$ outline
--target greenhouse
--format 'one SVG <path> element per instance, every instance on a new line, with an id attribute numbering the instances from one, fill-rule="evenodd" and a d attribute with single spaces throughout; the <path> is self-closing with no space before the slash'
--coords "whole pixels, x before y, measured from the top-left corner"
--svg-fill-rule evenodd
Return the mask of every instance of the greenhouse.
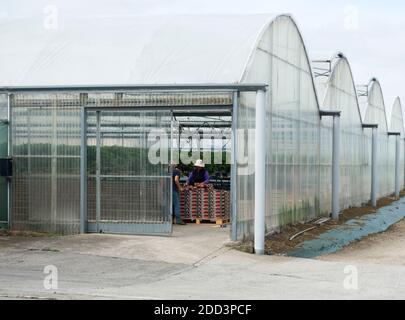
<path id="1" fill-rule="evenodd" d="M 371 187 L 371 145 L 367 130 L 364 129 L 356 87 L 350 65 L 347 59 L 342 53 L 337 53 L 331 60 L 314 61 L 315 77 L 322 110 L 341 111 L 341 147 L 339 164 L 340 174 L 339 178 L 340 184 L 340 198 L 339 205 L 342 210 L 349 208 L 362 206 L 370 201 Z M 332 119 L 323 118 L 321 129 L 321 188 L 322 210 L 328 212 L 332 210 L 330 201 L 332 194 L 330 179 L 332 172 Z"/>
<path id="2" fill-rule="evenodd" d="M 252 16 L 178 16 L 96 19 L 90 25 L 85 19 L 68 22 L 52 33 L 31 22 L 18 22 L 0 35 L 2 43 L 8 44 L 0 50 L 0 149 L 2 173 L 0 188 L 2 203 L 0 221 L 12 229 L 68 234 L 95 232 L 158 235 L 171 235 L 173 231 L 172 177 L 169 167 L 176 162 L 188 166 L 203 158 L 211 175 L 214 190 L 222 198 L 230 194 L 221 217 L 230 222 L 232 240 L 254 239 L 256 253 L 263 253 L 265 236 L 287 225 L 330 216 L 338 219 L 340 210 L 364 204 L 398 192 L 405 186 L 402 106 L 397 98 L 388 123 L 381 86 L 377 80 L 372 80 L 363 93 L 356 89 L 348 60 L 340 53 L 330 60 L 311 62 L 301 35 L 293 18 L 288 15 L 274 16 L 256 15 Z"/>

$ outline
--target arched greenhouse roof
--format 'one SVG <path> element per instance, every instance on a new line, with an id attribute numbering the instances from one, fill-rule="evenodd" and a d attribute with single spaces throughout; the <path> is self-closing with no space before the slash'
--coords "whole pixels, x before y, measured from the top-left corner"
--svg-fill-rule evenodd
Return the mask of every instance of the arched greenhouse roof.
<path id="1" fill-rule="evenodd" d="M 362 123 L 361 111 L 351 66 L 346 56 L 342 53 L 338 52 L 330 59 L 331 67 L 331 71 L 329 77 L 318 77 L 316 80 L 316 85 L 321 109 L 341 111 L 350 115 L 357 114 L 359 122 Z M 347 108 L 355 108 L 355 110 L 351 110 L 348 112 Z"/>
<path id="2" fill-rule="evenodd" d="M 364 112 L 364 123 L 369 124 L 378 124 L 380 132 L 388 132 L 387 110 L 386 109 L 382 89 L 379 81 L 375 78 L 372 78 L 368 85 L 368 92 L 367 101 L 365 105 Z"/>
<path id="3" fill-rule="evenodd" d="M 398 97 L 397 97 L 394 102 L 393 108 L 392 108 L 389 127 L 391 132 L 400 132 L 403 137 L 404 133 L 404 129 L 403 112 L 400 98 Z"/>
<path id="4" fill-rule="evenodd" d="M 51 30 L 44 28 L 41 21 L 18 21 L 0 25 L 0 40 L 3 45 L 0 51 L 0 86 L 95 85 L 143 84 L 236 83 L 241 82 L 247 67 L 264 31 L 276 17 L 267 15 L 233 16 L 210 16 L 141 16 L 134 18 L 103 18 L 90 21 L 85 19 L 66 21 L 60 21 L 57 29 Z"/>

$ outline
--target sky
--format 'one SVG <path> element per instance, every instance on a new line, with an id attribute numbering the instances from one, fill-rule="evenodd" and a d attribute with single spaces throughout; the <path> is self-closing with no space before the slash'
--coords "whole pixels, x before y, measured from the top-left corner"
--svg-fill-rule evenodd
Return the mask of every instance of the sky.
<path id="1" fill-rule="evenodd" d="M 177 14 L 228 14 L 289 13 L 293 15 L 301 30 L 311 59 L 328 59 L 337 51 L 343 52 L 348 58 L 357 84 L 367 84 L 372 77 L 378 78 L 382 86 L 387 107 L 391 107 L 396 96 L 400 96 L 405 105 L 405 2 L 398 0 L 377 1 L 373 0 L 333 0 L 325 1 L 315 0 L 311 1 L 285 0 L 165 0 L 5 0 L 0 0 L 0 23 L 6 23 L 10 20 L 29 17 L 42 21 L 48 7 L 53 5 L 58 11 L 59 23 L 63 23 L 63 19 L 74 17 L 88 17 Z"/>

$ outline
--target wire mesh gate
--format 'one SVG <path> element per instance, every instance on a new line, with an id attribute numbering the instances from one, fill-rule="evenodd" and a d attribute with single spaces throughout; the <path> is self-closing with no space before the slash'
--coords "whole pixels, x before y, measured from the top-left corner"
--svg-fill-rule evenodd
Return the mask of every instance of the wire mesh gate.
<path id="1" fill-rule="evenodd" d="M 131 110 L 97 110 L 87 112 L 87 232 L 119 233 L 128 234 L 154 234 L 169 235 L 172 231 L 172 216 L 171 177 L 169 172 L 172 116 L 170 111 L 164 110 L 147 111 Z"/>

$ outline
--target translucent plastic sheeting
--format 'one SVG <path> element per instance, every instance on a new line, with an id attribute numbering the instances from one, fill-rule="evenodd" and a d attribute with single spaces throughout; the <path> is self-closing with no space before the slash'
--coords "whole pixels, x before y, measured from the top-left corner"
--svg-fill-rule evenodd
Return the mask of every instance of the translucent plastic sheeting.
<path id="1" fill-rule="evenodd" d="M 380 84 L 377 80 L 372 80 L 369 85 L 367 102 L 364 114 L 364 122 L 368 124 L 378 124 L 378 148 L 377 152 L 378 180 L 377 186 L 378 190 L 378 197 L 383 197 L 394 193 L 395 189 L 393 189 L 395 177 L 395 137 L 388 137 L 388 125 L 385 106 L 382 92 Z M 368 130 L 367 134 L 371 144 L 371 130 Z M 371 162 L 371 152 L 370 154 L 370 164 Z"/>
<path id="2" fill-rule="evenodd" d="M 370 159 L 371 147 L 369 139 L 362 127 L 362 120 L 354 82 L 350 66 L 346 58 L 339 58 L 337 57 L 332 60 L 332 71 L 329 77 L 324 77 L 317 81 L 319 88 L 318 92 L 323 92 L 324 96 L 320 96 L 321 110 L 341 111 L 341 145 L 340 168 L 340 207 L 342 210 L 352 207 L 360 206 L 369 201 L 371 188 L 371 168 Z M 321 207 L 323 212 L 331 212 L 331 196 L 332 158 L 333 120 L 329 117 L 322 118 L 321 141 L 321 163 L 320 167 L 321 173 Z"/>
<path id="3" fill-rule="evenodd" d="M 400 186 L 402 190 L 405 186 L 405 170 L 404 163 L 405 158 L 404 141 L 405 138 L 404 129 L 403 112 L 400 97 L 396 98 L 392 109 L 389 127 L 391 132 L 397 132 L 401 133 L 400 154 Z"/>
<path id="4" fill-rule="evenodd" d="M 132 17 L 66 19 L 55 29 L 45 28 L 42 20 L 19 20 L 0 27 L 0 43 L 5 44 L 0 51 L 0 86 L 23 85 L 100 85 L 123 84 L 216 83 L 234 83 L 239 82 L 258 35 L 263 28 L 274 17 L 267 15 L 236 16 L 206 15 L 173 16 L 169 15 L 157 16 L 151 15 Z"/>
<path id="5" fill-rule="evenodd" d="M 14 161 L 14 174 L 12 182 L 12 228 L 16 230 L 26 230 L 67 234 L 78 233 L 80 227 L 79 216 L 80 194 L 80 100 L 78 94 L 17 94 L 11 96 L 12 140 L 12 153 Z"/>
<path id="6" fill-rule="evenodd" d="M 266 190 L 260 191 L 266 193 L 266 226 L 269 233 L 287 224 L 308 220 L 322 215 L 320 208 L 319 188 L 320 126 L 319 112 L 312 75 L 305 48 L 296 25 L 290 17 L 282 16 L 271 23 L 263 32 L 249 62 L 242 82 L 270 83 L 267 107 L 267 144 L 262 147 L 266 149 Z M 238 165 L 237 190 L 237 214 L 238 238 L 248 237 L 252 235 L 254 216 L 254 168 Z M 242 94 L 238 117 L 238 128 L 247 130 L 255 127 L 255 94 Z M 238 139 L 238 147 L 242 145 L 241 140 L 248 142 L 249 137 L 245 135 Z"/>

